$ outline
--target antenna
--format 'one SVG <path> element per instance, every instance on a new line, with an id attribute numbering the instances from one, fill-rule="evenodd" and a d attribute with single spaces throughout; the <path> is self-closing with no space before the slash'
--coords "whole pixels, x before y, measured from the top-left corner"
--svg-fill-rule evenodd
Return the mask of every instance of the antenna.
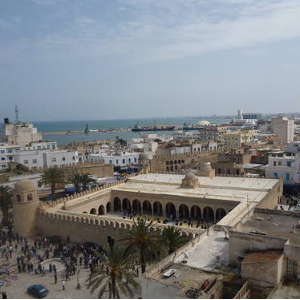
<path id="1" fill-rule="evenodd" d="M 15 105 L 15 122 L 18 123 L 19 123 L 19 113 L 17 105 Z"/>

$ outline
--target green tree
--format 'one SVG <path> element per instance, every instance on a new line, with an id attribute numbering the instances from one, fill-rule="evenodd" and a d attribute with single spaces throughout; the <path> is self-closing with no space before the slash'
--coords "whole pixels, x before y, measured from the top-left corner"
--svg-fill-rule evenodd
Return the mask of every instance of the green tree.
<path id="1" fill-rule="evenodd" d="M 2 212 L 3 217 L 2 222 L 3 225 L 7 225 L 10 223 L 9 218 L 9 212 L 12 207 L 12 191 L 10 187 L 6 186 L 0 186 L 0 208 Z"/>
<path id="2" fill-rule="evenodd" d="M 69 182 L 73 184 L 76 190 L 77 191 L 75 192 L 80 191 L 81 183 L 81 174 L 77 172 L 74 172 L 69 178 Z"/>
<path id="3" fill-rule="evenodd" d="M 89 174 L 82 174 L 81 177 L 81 183 L 84 190 L 86 190 L 87 189 L 89 184 L 96 183 L 96 181 L 92 178 L 91 178 Z"/>
<path id="4" fill-rule="evenodd" d="M 78 191 L 79 191 L 81 187 L 85 190 L 87 189 L 89 184 L 93 183 L 97 183 L 96 182 L 93 178 L 91 178 L 89 174 L 81 174 L 77 171 L 75 171 L 69 178 L 69 182 L 71 182 L 74 186 L 77 192 Z"/>
<path id="5" fill-rule="evenodd" d="M 101 265 L 98 265 L 91 273 L 88 280 L 88 287 L 92 293 L 98 289 L 98 297 L 102 298 L 107 290 L 110 298 L 111 299 L 121 298 L 119 297 L 122 292 L 122 296 L 126 296 L 130 298 L 134 298 L 134 293 L 139 286 L 139 285 L 135 278 L 135 273 L 133 269 L 132 259 L 131 255 L 122 248 L 117 246 L 107 248 L 103 253 L 98 253 L 101 259 Z"/>
<path id="6" fill-rule="evenodd" d="M 120 241 L 124 242 L 127 247 L 126 251 L 133 254 L 137 254 L 139 258 L 139 263 L 141 267 L 143 274 L 146 269 L 146 264 L 155 258 L 159 253 L 159 237 L 156 233 L 151 230 L 153 227 L 153 221 L 147 222 L 145 218 L 138 218 L 133 220 L 133 226 L 128 232 L 126 236 L 122 239 Z"/>
<path id="7" fill-rule="evenodd" d="M 42 175 L 41 183 L 46 185 L 50 186 L 51 190 L 51 199 L 54 200 L 54 195 L 58 184 L 64 184 L 65 182 L 64 170 L 56 167 L 52 167 L 45 170 L 44 171 Z"/>
<path id="8" fill-rule="evenodd" d="M 169 254 L 173 253 L 175 250 L 184 244 L 188 241 L 188 238 L 180 235 L 180 231 L 174 226 L 169 226 L 165 228 L 164 228 L 161 235 L 161 242 L 167 247 L 168 253 Z"/>

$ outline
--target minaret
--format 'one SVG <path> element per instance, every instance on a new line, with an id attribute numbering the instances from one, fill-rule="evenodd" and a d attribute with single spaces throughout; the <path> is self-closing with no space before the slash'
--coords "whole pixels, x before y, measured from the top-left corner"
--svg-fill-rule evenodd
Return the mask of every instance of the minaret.
<path id="1" fill-rule="evenodd" d="M 30 237 L 36 233 L 36 221 L 37 211 L 39 204 L 39 200 L 37 194 L 37 190 L 31 181 L 27 180 L 16 182 L 15 186 L 13 200 L 13 208 L 14 228 L 15 232 L 24 237 Z"/>

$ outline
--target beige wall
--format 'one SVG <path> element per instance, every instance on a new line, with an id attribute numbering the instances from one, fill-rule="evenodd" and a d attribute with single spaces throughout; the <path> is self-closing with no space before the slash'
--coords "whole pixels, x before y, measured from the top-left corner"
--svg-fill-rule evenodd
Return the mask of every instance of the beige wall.
<path id="1" fill-rule="evenodd" d="M 280 255 L 282 256 L 278 260 L 270 261 L 259 262 L 243 263 L 241 265 L 241 277 L 249 282 L 250 284 L 263 287 L 271 287 L 275 286 L 281 282 L 283 278 L 285 271 L 286 267 L 284 255 Z"/>
<path id="2" fill-rule="evenodd" d="M 62 218 L 54 218 L 48 217 L 44 215 L 39 215 L 37 219 L 37 225 L 38 229 L 41 234 L 50 236 L 52 235 L 56 235 L 60 236 L 65 239 L 68 237 L 73 241 L 76 242 L 91 241 L 105 245 L 107 241 L 107 236 L 109 235 L 115 239 L 120 239 L 128 231 L 124 228 L 119 228 L 118 224 L 112 222 L 105 225 L 101 224 L 93 224 L 85 223 L 85 221 L 75 221 L 75 223 L 72 219 Z"/>
<path id="3" fill-rule="evenodd" d="M 263 208 L 274 209 L 280 202 L 282 196 L 283 190 L 283 182 L 281 178 L 278 183 L 274 186 L 272 190 L 268 192 L 268 193 L 260 203 L 261 204 L 257 205 L 257 208 Z"/>
<path id="4" fill-rule="evenodd" d="M 217 161 L 218 152 L 201 152 L 199 153 L 184 154 L 168 155 L 158 155 L 154 156 L 150 163 L 150 168 L 151 172 L 155 173 L 166 172 L 171 172 L 170 167 L 172 165 L 173 167 L 173 172 L 188 168 L 194 167 L 194 168 L 203 162 L 210 162 L 212 163 Z M 166 164 L 167 162 L 171 162 L 172 160 L 172 164 Z M 176 171 L 175 166 L 178 166 Z M 169 170 L 166 168 L 169 167 Z M 177 162 L 180 161 L 180 163 Z"/>

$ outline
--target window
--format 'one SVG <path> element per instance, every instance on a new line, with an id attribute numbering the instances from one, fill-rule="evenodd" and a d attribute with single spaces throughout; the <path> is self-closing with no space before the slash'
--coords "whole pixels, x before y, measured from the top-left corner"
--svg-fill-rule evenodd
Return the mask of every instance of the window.
<path id="1" fill-rule="evenodd" d="M 5 157 L 2 157 L 1 160 L 4 161 L 5 159 Z"/>
<path id="2" fill-rule="evenodd" d="M 290 181 L 290 174 L 288 173 L 285 174 L 286 181 Z"/>
<path id="3" fill-rule="evenodd" d="M 112 164 L 112 160 L 109 160 L 109 164 Z"/>
<path id="4" fill-rule="evenodd" d="M 28 194 L 27 196 L 27 200 L 30 201 L 34 198 L 33 197 L 32 194 Z"/>
<path id="5" fill-rule="evenodd" d="M 136 160 L 138 159 L 134 158 L 134 162 L 138 161 Z"/>
<path id="6" fill-rule="evenodd" d="M 278 161 L 278 166 L 281 166 L 282 164 L 281 160 L 279 163 Z"/>
<path id="7" fill-rule="evenodd" d="M 116 164 L 120 163 L 118 162 L 120 161 L 116 160 Z"/>
<path id="8" fill-rule="evenodd" d="M 291 161 L 287 161 L 287 166 L 290 167 L 291 167 L 292 163 Z"/>
<path id="9" fill-rule="evenodd" d="M 75 160 L 75 156 L 73 156 L 72 159 Z"/>
<path id="10" fill-rule="evenodd" d="M 129 164 L 131 161 L 130 157 L 128 160 Z"/>
<path id="11" fill-rule="evenodd" d="M 38 163 L 37 162 L 37 159 L 33 159 L 32 162 L 34 164 Z"/>
<path id="12" fill-rule="evenodd" d="M 273 175 L 275 178 L 278 178 L 278 173 L 275 172 Z"/>
<path id="13" fill-rule="evenodd" d="M 274 161 L 273 164 L 273 166 L 276 166 L 276 161 Z"/>
<path id="14" fill-rule="evenodd" d="M 124 165 L 126 161 L 125 160 L 124 158 L 122 161 Z"/>
<path id="15" fill-rule="evenodd" d="M 52 160 L 52 162 L 56 162 L 56 158 L 54 158 L 56 157 L 52 158 L 51 162 Z"/>
<path id="16" fill-rule="evenodd" d="M 65 161 L 67 159 L 64 157 L 62 157 L 62 161 Z"/>
<path id="17" fill-rule="evenodd" d="M 24 160 L 24 164 L 28 164 L 28 160 Z"/>
<path id="18" fill-rule="evenodd" d="M 1 150 L 1 153 L 5 153 L 5 150 Z"/>

